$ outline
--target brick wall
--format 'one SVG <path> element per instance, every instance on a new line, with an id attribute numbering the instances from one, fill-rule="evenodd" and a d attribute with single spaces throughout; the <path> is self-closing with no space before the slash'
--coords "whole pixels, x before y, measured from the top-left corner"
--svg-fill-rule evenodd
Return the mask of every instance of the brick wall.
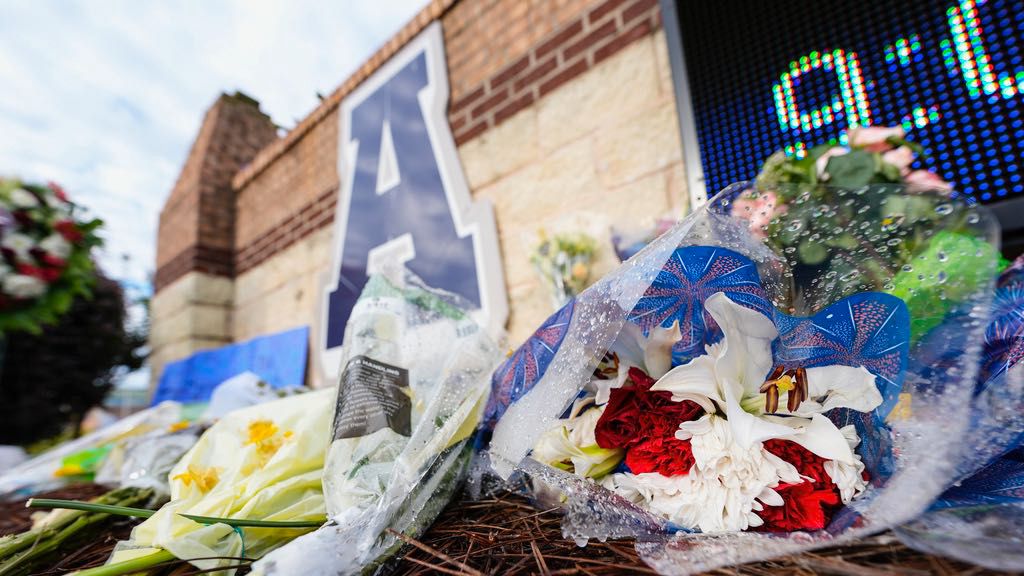
<path id="1" fill-rule="evenodd" d="M 160 215 L 157 248 L 157 269 L 154 288 L 158 291 L 191 270 L 225 276 L 233 276 L 235 233 L 235 191 L 232 186 L 232 179 L 242 166 L 251 161 L 259 151 L 276 138 L 276 128 L 267 116 L 260 111 L 258 102 L 237 92 L 234 96 L 222 95 L 207 112 L 197 137 L 173 190 Z"/>
<path id="2" fill-rule="evenodd" d="M 443 22 L 450 82 L 450 95 L 453 101 L 458 101 L 475 91 L 498 71 L 518 59 L 555 30 L 578 18 L 596 0 L 477 0 L 456 3 L 444 17 Z"/>
<path id="3" fill-rule="evenodd" d="M 237 216 L 234 252 L 236 271 L 242 273 L 312 232 L 331 223 L 339 185 L 338 166 L 338 113 L 336 109 L 314 126 L 283 155 L 279 157 L 237 192 Z"/>
<path id="4" fill-rule="evenodd" d="M 605 0 L 601 2 L 561 2 L 562 8 L 548 15 L 545 3 L 529 5 L 525 2 L 496 0 L 490 4 L 513 4 L 516 8 L 503 7 L 509 12 L 495 11 L 456 28 L 450 33 L 445 19 L 451 76 L 460 80 L 452 80 L 452 98 L 449 117 L 455 140 L 460 145 L 496 126 L 568 81 L 580 75 L 634 41 L 647 35 L 660 26 L 660 13 L 656 0 Z M 484 2 L 466 4 L 465 12 L 479 9 Z M 506 25 L 502 20 L 516 12 L 522 15 Z M 522 45 L 520 40 L 535 37 L 539 40 Z M 450 15 L 459 14 L 461 5 L 457 5 Z M 571 16 L 563 22 L 559 22 L 559 16 Z M 496 34 L 496 41 L 491 41 L 491 34 Z"/>

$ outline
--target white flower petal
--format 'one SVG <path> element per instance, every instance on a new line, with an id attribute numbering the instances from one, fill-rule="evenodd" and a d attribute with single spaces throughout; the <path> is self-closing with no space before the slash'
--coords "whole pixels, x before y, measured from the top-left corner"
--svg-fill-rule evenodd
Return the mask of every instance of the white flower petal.
<path id="1" fill-rule="evenodd" d="M 762 491 L 758 498 L 758 500 L 769 506 L 782 506 L 784 502 L 783 498 L 774 489 L 766 487 Z"/>
<path id="2" fill-rule="evenodd" d="M 619 358 L 620 366 L 620 371 L 628 371 L 629 366 L 644 368 L 644 348 L 646 344 L 646 339 L 643 335 L 641 328 L 632 322 L 627 320 L 624 324 L 611 348 Z"/>
<path id="3" fill-rule="evenodd" d="M 726 397 L 726 414 L 734 442 L 744 448 L 749 448 L 768 439 L 788 437 L 793 434 L 793 429 L 785 425 L 774 422 L 769 419 L 753 415 L 743 410 L 730 388 L 726 387 L 725 391 Z"/>
<path id="4" fill-rule="evenodd" d="M 818 401 L 821 405 L 820 412 L 825 412 L 834 408 L 845 407 L 862 412 L 868 412 L 882 404 L 882 397 L 875 383 L 876 377 L 864 367 L 854 367 L 838 365 L 807 368 L 809 397 Z"/>
<path id="5" fill-rule="evenodd" d="M 724 333 L 723 345 L 716 361 L 716 374 L 720 380 L 730 380 L 741 385 L 744 389 L 744 396 L 757 394 L 773 364 L 771 342 L 779 335 L 773 321 L 761 313 L 750 309 L 734 302 L 723 293 L 719 292 L 712 295 L 705 302 L 705 308 L 710 313 Z"/>
<path id="6" fill-rule="evenodd" d="M 849 464 L 853 463 L 856 458 L 845 436 L 830 419 L 820 414 L 814 414 L 811 419 L 792 417 L 768 417 L 764 419 L 792 428 L 792 433 L 788 436 L 775 436 L 783 439 L 790 440 L 802 446 L 813 453 L 827 460 L 834 460 Z"/>
<path id="7" fill-rule="evenodd" d="M 716 411 L 715 401 L 720 404 L 725 401 L 720 392 L 715 372 L 715 359 L 707 354 L 695 358 L 686 364 L 678 366 L 667 373 L 653 385 L 651 389 L 671 392 L 673 401 L 690 400 L 696 402 L 706 411 L 710 413 Z"/>
<path id="8" fill-rule="evenodd" d="M 644 351 L 644 360 L 646 371 L 651 378 L 657 379 L 662 377 L 671 369 L 672 353 L 672 346 L 680 340 L 678 320 L 667 328 L 659 326 L 651 328 Z"/>

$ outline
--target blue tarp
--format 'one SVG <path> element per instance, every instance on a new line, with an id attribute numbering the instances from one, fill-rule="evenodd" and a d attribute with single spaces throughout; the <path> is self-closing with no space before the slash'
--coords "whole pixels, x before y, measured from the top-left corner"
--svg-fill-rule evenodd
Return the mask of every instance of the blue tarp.
<path id="1" fill-rule="evenodd" d="M 208 401 L 214 388 L 226 379 L 246 371 L 254 372 L 274 388 L 303 385 L 305 380 L 309 328 L 306 326 L 270 335 L 216 349 L 197 352 L 186 359 L 170 363 L 164 367 L 156 392 L 152 400 L 152 406 L 166 399 L 186 403 Z"/>

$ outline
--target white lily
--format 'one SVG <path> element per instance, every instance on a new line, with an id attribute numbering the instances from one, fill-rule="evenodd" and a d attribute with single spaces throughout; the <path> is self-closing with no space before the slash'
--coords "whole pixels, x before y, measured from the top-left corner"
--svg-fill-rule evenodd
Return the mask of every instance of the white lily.
<path id="1" fill-rule="evenodd" d="M 616 467 L 623 457 L 623 450 L 601 448 L 597 443 L 595 436 L 596 425 L 605 408 L 604 406 L 591 407 L 589 401 L 579 402 L 574 406 L 573 416 L 565 420 L 561 420 L 553 427 L 543 434 L 531 453 L 532 458 L 542 463 L 571 472 L 582 477 L 600 478 Z"/>
<path id="2" fill-rule="evenodd" d="M 822 413 L 839 406 L 867 412 L 881 404 L 882 398 L 875 384 L 875 378 L 866 368 L 835 365 L 806 369 L 807 397 L 795 410 L 779 409 L 777 415 L 767 414 L 761 388 L 774 364 L 771 344 L 778 334 L 772 321 L 762 314 L 733 302 L 723 293 L 716 293 L 706 300 L 705 307 L 723 331 L 724 337 L 720 342 L 707 348 L 708 353 L 669 371 L 651 389 L 671 392 L 675 401 L 691 400 L 698 403 L 709 413 L 727 418 L 731 439 L 743 449 L 748 449 L 764 441 L 775 438 L 794 441 L 824 459 L 856 467 L 860 462 L 843 433 Z M 687 439 L 695 436 L 694 423 L 684 423 L 676 437 Z M 788 379 L 780 383 L 779 390 L 788 389 L 790 394 L 798 393 Z"/>
<path id="3" fill-rule="evenodd" d="M 648 336 L 644 336 L 640 327 L 626 320 L 612 348 L 619 360 L 617 379 L 600 380 L 596 379 L 592 381 L 592 386 L 596 391 L 596 404 L 601 405 L 608 403 L 611 390 L 624 386 L 630 367 L 639 368 L 656 380 L 671 370 L 672 347 L 680 339 L 678 320 L 667 328 L 659 326 L 652 328 Z"/>

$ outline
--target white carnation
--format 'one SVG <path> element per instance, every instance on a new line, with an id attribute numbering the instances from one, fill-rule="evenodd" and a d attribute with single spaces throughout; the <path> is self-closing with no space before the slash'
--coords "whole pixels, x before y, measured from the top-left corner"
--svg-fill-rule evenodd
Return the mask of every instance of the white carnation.
<path id="1" fill-rule="evenodd" d="M 14 252 L 19 259 L 26 260 L 30 257 L 29 251 L 37 245 L 33 238 L 27 235 L 15 232 L 3 235 L 3 239 L 0 243 L 3 247 Z"/>
<path id="2" fill-rule="evenodd" d="M 695 463 L 687 475 L 667 477 L 655 473 L 637 474 L 613 474 L 601 484 L 627 499 L 687 528 L 697 528 L 706 533 L 738 531 L 764 523 L 756 513 L 765 507 L 783 505 L 783 499 L 774 489 L 782 483 L 791 484 L 803 481 L 795 467 L 764 449 L 761 443 L 745 448 L 733 439 L 728 422 L 720 416 L 706 415 L 697 421 L 684 423 L 680 434 L 690 440 Z"/>
<path id="3" fill-rule="evenodd" d="M 69 257 L 73 246 L 59 234 L 51 234 L 42 240 L 39 244 L 39 248 L 52 255 L 60 259 L 65 260 Z"/>
<path id="4" fill-rule="evenodd" d="M 3 280 L 3 291 L 14 298 L 25 299 L 37 298 L 46 292 L 46 284 L 37 278 L 20 274 L 12 274 L 7 276 Z"/>
<path id="5" fill-rule="evenodd" d="M 826 461 L 823 466 L 826 472 L 839 489 L 842 502 L 846 504 L 866 490 L 867 484 L 863 478 L 864 465 L 859 455 L 854 450 L 861 441 L 853 425 L 847 425 L 839 430 L 846 439 L 854 456 L 854 461 L 850 463 L 833 460 Z"/>
<path id="6" fill-rule="evenodd" d="M 39 202 L 35 195 L 25 189 L 17 188 L 10 192 L 10 203 L 16 208 L 20 208 L 24 209 L 31 208 L 38 206 Z"/>

